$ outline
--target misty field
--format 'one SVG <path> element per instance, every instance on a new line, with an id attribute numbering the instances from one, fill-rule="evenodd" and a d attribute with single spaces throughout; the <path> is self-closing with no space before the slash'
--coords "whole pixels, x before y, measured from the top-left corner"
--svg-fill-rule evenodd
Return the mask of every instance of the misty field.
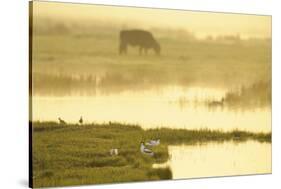
<path id="1" fill-rule="evenodd" d="M 249 39 L 245 40 L 238 38 L 228 38 L 221 35 L 221 38 L 201 39 L 197 39 L 192 34 L 187 31 L 181 31 L 173 30 L 169 32 L 164 29 L 152 29 L 151 31 L 161 46 L 161 55 L 157 57 L 151 49 L 147 55 L 139 55 L 138 48 L 129 47 L 128 55 L 119 56 L 118 52 L 119 44 L 119 29 L 97 25 L 97 26 L 88 27 L 85 31 L 82 26 L 73 28 L 64 26 L 64 30 L 58 33 L 60 25 L 56 26 L 48 35 L 43 32 L 35 32 L 33 45 L 34 49 L 33 56 L 33 88 L 34 94 L 45 95 L 61 95 L 59 96 L 78 94 L 87 95 L 93 95 L 98 91 L 103 94 L 118 93 L 130 90 L 131 91 L 146 90 L 168 86 L 175 86 L 189 87 L 194 86 L 203 87 L 224 88 L 231 90 L 251 85 L 261 81 L 264 82 L 271 82 L 271 39 Z"/>
<path id="2" fill-rule="evenodd" d="M 152 164 L 166 162 L 169 158 L 167 145 L 175 145 L 184 144 L 188 145 L 199 144 L 203 145 L 208 142 L 217 142 L 219 143 L 229 141 L 243 142 L 249 140 L 255 140 L 261 142 L 271 142 L 271 133 L 253 133 L 236 130 L 231 132 L 226 132 L 206 130 L 194 130 L 172 129 L 167 128 L 143 130 L 140 126 L 134 125 L 127 125 L 116 123 L 105 124 L 71 125 L 61 125 L 54 122 L 36 122 L 32 124 L 33 134 L 33 159 L 34 187 L 41 187 L 59 186 L 68 185 L 91 184 L 122 182 L 126 182 L 152 180 L 164 180 L 172 178 L 172 173 L 169 167 L 165 168 L 152 168 Z M 160 138 L 161 144 L 153 148 L 155 154 L 153 157 L 140 153 L 140 143 L 153 138 Z M 110 155 L 110 148 L 119 148 L 119 154 L 115 156 Z"/>

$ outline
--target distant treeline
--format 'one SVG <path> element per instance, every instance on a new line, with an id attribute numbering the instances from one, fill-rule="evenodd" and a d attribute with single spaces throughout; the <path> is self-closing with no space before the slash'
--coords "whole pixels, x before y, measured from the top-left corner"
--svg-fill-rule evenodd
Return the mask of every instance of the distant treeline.
<path id="1" fill-rule="evenodd" d="M 121 29 L 124 29 L 124 26 L 117 22 L 106 22 L 99 20 L 83 20 L 77 21 L 69 20 L 67 21 L 58 19 L 54 19 L 46 17 L 38 17 L 36 23 L 33 28 L 33 34 L 38 36 L 47 35 L 71 35 L 78 38 L 97 37 L 117 37 Z M 149 30 L 157 34 L 158 38 L 164 41 L 171 38 L 175 39 L 179 39 L 182 41 L 192 41 L 199 40 L 195 33 L 186 29 L 175 29 L 167 28 L 151 27 Z M 201 41 L 221 43 L 225 43 L 229 44 L 238 43 L 244 40 L 239 34 L 228 35 L 230 34 L 215 36 L 211 35 L 207 35 L 205 38 L 201 39 Z M 131 22 L 131 27 L 125 29 L 145 29 Z M 263 39 L 255 38 L 251 38 L 247 40 L 261 41 L 265 40 L 270 41 L 272 40 L 269 38 Z M 173 33 L 173 35 L 170 34 Z"/>
<path id="2" fill-rule="evenodd" d="M 87 34 L 85 35 L 87 38 L 88 34 L 95 33 L 99 33 L 105 35 L 117 29 L 117 27 L 113 24 L 103 23 L 99 21 L 95 20 L 87 21 L 69 21 L 64 20 L 64 21 L 58 19 L 54 19 L 46 17 L 38 17 L 36 22 L 33 26 L 33 34 L 36 35 L 72 35 Z"/>

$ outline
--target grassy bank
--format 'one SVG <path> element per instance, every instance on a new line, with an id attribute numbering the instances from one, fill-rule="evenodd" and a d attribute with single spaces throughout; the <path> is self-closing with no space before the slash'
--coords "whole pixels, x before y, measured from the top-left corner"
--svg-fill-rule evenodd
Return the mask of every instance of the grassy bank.
<path id="1" fill-rule="evenodd" d="M 239 131 L 225 132 L 205 130 L 197 130 L 169 129 L 165 128 L 144 130 L 140 127 L 136 125 L 125 125 L 116 123 L 106 124 L 92 124 L 80 126 L 76 125 L 62 125 L 52 122 L 35 122 L 33 125 L 33 155 L 34 187 L 71 185 L 101 183 L 126 182 L 150 180 L 155 180 L 172 179 L 172 173 L 170 168 L 152 169 L 152 164 L 164 162 L 168 160 L 168 144 L 186 144 L 203 143 L 213 141 L 220 142 L 234 140 L 238 142 L 248 140 L 256 140 L 262 142 L 271 142 L 271 133 L 252 133 Z M 159 146 L 152 148 L 155 152 L 155 156 L 151 157 L 140 153 L 140 142 L 154 138 L 160 138 L 161 142 Z M 119 152 L 118 156 L 110 156 L 109 151 L 112 148 L 118 148 Z"/>

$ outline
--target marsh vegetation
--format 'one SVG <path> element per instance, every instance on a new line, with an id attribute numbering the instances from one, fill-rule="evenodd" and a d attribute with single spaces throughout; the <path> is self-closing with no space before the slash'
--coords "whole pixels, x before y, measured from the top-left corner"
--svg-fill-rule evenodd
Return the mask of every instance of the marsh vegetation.
<path id="1" fill-rule="evenodd" d="M 166 162 L 169 158 L 168 145 L 191 145 L 199 144 L 203 145 L 209 142 L 215 142 L 220 143 L 228 141 L 233 141 L 237 143 L 253 140 L 260 142 L 271 143 L 271 133 L 253 133 L 236 130 L 228 132 L 206 130 L 195 130 L 173 129 L 168 128 L 144 130 L 139 125 L 126 125 L 118 123 L 102 124 L 89 124 L 81 126 L 77 124 L 63 125 L 53 122 L 35 122 L 32 124 L 33 134 L 33 149 L 34 187 L 45 187 L 86 184 L 92 184 L 139 181 L 152 180 L 164 180 L 172 178 L 172 170 L 168 167 L 154 169 L 152 165 Z M 140 142 L 158 138 L 161 140 L 161 145 L 152 148 L 155 154 L 153 157 L 140 153 Z M 119 153 L 115 156 L 110 155 L 110 149 L 118 148 Z"/>

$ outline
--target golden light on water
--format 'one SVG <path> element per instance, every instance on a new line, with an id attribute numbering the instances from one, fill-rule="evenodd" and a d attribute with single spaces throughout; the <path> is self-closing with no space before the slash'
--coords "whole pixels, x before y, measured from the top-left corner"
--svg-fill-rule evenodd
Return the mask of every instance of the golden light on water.
<path id="1" fill-rule="evenodd" d="M 154 167 L 160 167 L 171 166 L 173 170 L 173 179 L 180 179 L 202 177 L 223 176 L 239 175 L 252 174 L 264 174 L 271 173 L 271 145 L 269 144 L 249 141 L 245 143 L 237 143 L 233 142 L 223 143 L 212 143 L 199 145 L 183 146 L 169 146 L 169 152 L 171 156 L 170 160 L 166 163 L 162 164 L 154 164 Z"/>
<path id="2" fill-rule="evenodd" d="M 217 91 L 204 89 L 199 93 L 199 88 L 188 89 L 186 93 L 184 91 L 176 93 L 172 88 L 168 88 L 164 93 L 153 91 L 145 93 L 125 93 L 121 95 L 112 95 L 89 97 L 81 97 L 77 96 L 71 97 L 33 97 L 33 119 L 43 121 L 51 120 L 56 121 L 58 117 L 63 117 L 68 123 L 77 123 L 79 117 L 83 116 L 86 123 L 106 123 L 112 121 L 129 124 L 131 123 L 138 124 L 145 128 L 168 127 L 173 128 L 200 129 L 209 128 L 215 130 L 231 131 L 235 129 L 258 132 L 271 132 L 271 113 L 270 109 L 266 108 L 252 110 L 238 111 L 230 109 L 220 109 L 222 108 L 209 109 L 204 106 L 191 103 L 184 104 L 182 105 L 170 100 L 177 99 L 183 94 L 187 94 L 186 98 L 192 102 L 195 98 L 203 100 L 206 98 L 206 94 L 218 100 L 222 96 L 215 96 L 222 93 Z"/>

